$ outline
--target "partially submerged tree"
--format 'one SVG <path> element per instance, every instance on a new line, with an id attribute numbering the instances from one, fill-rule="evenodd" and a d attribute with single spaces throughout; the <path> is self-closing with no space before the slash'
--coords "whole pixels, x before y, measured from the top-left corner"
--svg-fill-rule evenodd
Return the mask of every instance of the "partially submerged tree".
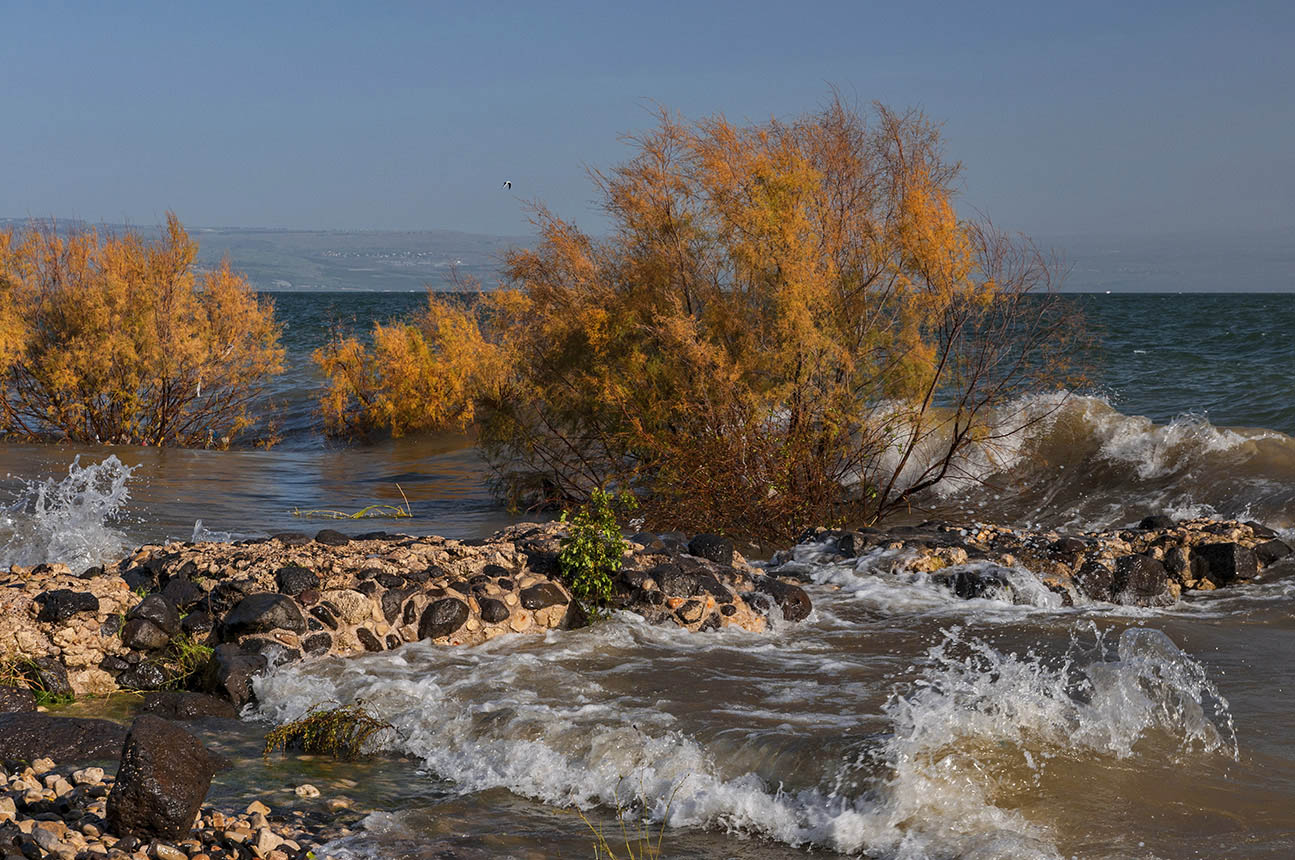
<path id="1" fill-rule="evenodd" d="M 1029 244 L 957 217 L 950 198 L 958 167 L 942 157 L 938 129 L 918 113 L 876 108 L 868 121 L 835 99 L 821 112 L 794 120 L 740 128 L 717 116 L 691 125 L 662 112 L 658 129 L 633 141 L 634 157 L 608 173 L 593 174 L 614 231 L 599 240 L 539 207 L 534 215 L 541 242 L 508 257 L 507 288 L 486 294 L 471 311 L 429 294 L 429 312 L 401 328 L 403 349 L 423 364 L 390 359 L 381 327 L 373 350 L 342 340 L 318 355 L 335 386 L 325 413 L 342 433 L 386 427 L 396 432 L 472 425 L 510 498 L 528 503 L 587 497 L 595 487 L 635 490 L 649 520 L 657 526 L 718 529 L 781 540 L 812 524 L 869 523 L 912 504 L 925 491 L 959 476 L 1029 417 L 1009 414 L 1018 395 L 1068 382 L 1073 307 L 1049 301 L 1058 268 Z M 377 400 L 393 406 L 395 417 L 366 407 Z M 419 385 L 419 398 L 393 394 Z"/>
<path id="2" fill-rule="evenodd" d="M 226 260 L 217 269 L 199 274 L 194 265 L 197 249 L 174 215 L 170 213 L 162 237 L 149 242 L 134 234 L 103 238 L 93 231 L 58 232 L 53 226 L 34 224 L 22 231 L 0 231 L 0 431 L 11 436 L 174 446 L 224 446 L 253 425 L 252 405 L 264 392 L 269 376 L 281 370 L 283 356 L 271 301 L 258 297 L 243 276 L 232 271 Z"/>

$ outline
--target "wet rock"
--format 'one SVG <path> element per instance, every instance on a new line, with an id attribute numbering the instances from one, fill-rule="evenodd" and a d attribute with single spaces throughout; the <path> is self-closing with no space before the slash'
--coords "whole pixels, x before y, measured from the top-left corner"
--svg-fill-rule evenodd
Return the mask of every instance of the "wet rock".
<path id="1" fill-rule="evenodd" d="M 797 622 L 808 616 L 812 610 L 812 603 L 806 592 L 798 586 L 769 577 L 758 577 L 755 581 L 756 591 L 769 595 L 781 607 L 784 619 L 790 622 Z"/>
<path id="2" fill-rule="evenodd" d="M 339 547 L 348 545 L 351 541 L 350 537 L 339 531 L 332 529 L 323 529 L 318 532 L 315 537 L 315 542 L 328 546 Z"/>
<path id="3" fill-rule="evenodd" d="M 255 584 L 249 580 L 226 580 L 216 584 L 209 593 L 208 602 L 210 612 L 217 617 L 222 616 L 240 601 L 255 589 Z"/>
<path id="4" fill-rule="evenodd" d="M 1255 556 L 1266 567 L 1292 554 L 1292 548 L 1280 539 L 1271 539 L 1254 547 Z"/>
<path id="5" fill-rule="evenodd" d="M 446 597 L 433 602 L 424 610 L 419 623 L 418 634 L 420 639 L 437 638 L 448 636 L 460 629 L 467 620 L 470 614 L 468 604 L 456 598 Z"/>
<path id="6" fill-rule="evenodd" d="M 151 591 L 157 587 L 156 573 L 146 567 L 138 566 L 121 573 L 121 577 L 131 591 Z"/>
<path id="7" fill-rule="evenodd" d="M 278 542 L 286 547 L 298 547 L 307 545 L 311 540 L 308 535 L 300 532 L 282 532 L 272 536 L 271 539 Z"/>
<path id="8" fill-rule="evenodd" d="M 32 762 L 40 758 L 49 758 L 63 764 L 115 758 L 121 750 L 126 734 L 125 728 L 108 720 L 58 717 L 40 713 L 13 713 L 0 715 L 0 762 Z"/>
<path id="9" fill-rule="evenodd" d="M 46 623 L 60 623 L 81 612 L 97 612 L 100 606 L 98 598 L 89 592 L 79 592 L 68 589 L 56 589 L 38 594 L 34 599 L 34 603 L 40 608 L 36 620 Z"/>
<path id="10" fill-rule="evenodd" d="M 1143 518 L 1139 523 L 1137 529 L 1145 531 L 1169 529 L 1174 528 L 1177 524 L 1173 518 L 1162 515 L 1152 515 Z"/>
<path id="11" fill-rule="evenodd" d="M 697 592 L 699 587 L 696 574 L 685 571 L 677 564 L 663 564 L 649 570 L 648 574 L 656 581 L 661 592 L 668 597 L 688 598 L 694 596 Z"/>
<path id="12" fill-rule="evenodd" d="M 1073 579 L 1080 593 L 1091 599 L 1106 602 L 1113 602 L 1115 594 L 1115 581 L 1114 572 L 1106 565 L 1093 560 L 1082 565 L 1074 575 Z"/>
<path id="13" fill-rule="evenodd" d="M 691 624 L 701 620 L 705 610 L 705 606 L 703 602 L 694 599 L 687 601 L 678 607 L 676 611 L 677 616 L 686 624 Z"/>
<path id="14" fill-rule="evenodd" d="M 491 598 L 481 598 L 479 602 L 481 619 L 485 622 L 493 624 L 505 621 L 509 618 L 510 612 L 507 606 L 503 601 Z"/>
<path id="15" fill-rule="evenodd" d="M 238 717 L 235 709 L 229 702 L 210 695 L 195 692 L 170 691 L 151 693 L 145 698 L 140 712 L 175 721 L 186 721 L 214 717 L 232 719 Z"/>
<path id="16" fill-rule="evenodd" d="M 734 559 L 734 544 L 732 540 L 718 535 L 710 534 L 697 534 L 688 544 L 688 553 L 694 556 L 707 559 L 723 566 L 730 567 Z"/>
<path id="17" fill-rule="evenodd" d="M 382 642 L 373 632 L 366 628 L 362 627 L 356 630 L 356 635 L 362 646 L 369 652 L 380 652 L 385 650 Z"/>
<path id="18" fill-rule="evenodd" d="M 545 609 L 550 606 L 567 604 L 569 601 L 567 597 L 558 586 L 550 582 L 541 582 L 524 589 L 519 594 L 522 607 L 533 611 Z"/>
<path id="19" fill-rule="evenodd" d="M 385 589 L 397 589 L 402 588 L 405 584 L 405 578 L 396 574 L 384 572 L 379 572 L 374 580 Z"/>
<path id="20" fill-rule="evenodd" d="M 207 596 L 205 591 L 186 577 L 172 577 L 160 593 L 168 599 L 180 610 L 185 610 L 201 602 Z"/>
<path id="21" fill-rule="evenodd" d="M 323 632 L 318 632 L 306 637 L 302 642 L 304 650 L 309 654 L 319 654 L 328 652 L 332 647 L 332 638 L 330 634 Z"/>
<path id="22" fill-rule="evenodd" d="M 1268 540 L 1279 537 L 1277 532 L 1270 528 L 1262 524 L 1255 521 L 1247 521 L 1243 524 L 1250 528 L 1255 537 L 1262 540 Z"/>
<path id="23" fill-rule="evenodd" d="M 198 739 L 174 723 L 150 714 L 145 714 L 136 718 L 126 739 L 115 783 L 107 799 L 106 821 L 111 831 L 119 836 L 176 841 L 187 837 L 209 788 L 217 763 Z"/>
<path id="24" fill-rule="evenodd" d="M 1135 554 L 1116 558 L 1112 587 L 1117 601 L 1127 604 L 1142 605 L 1162 604 L 1172 602 L 1173 598 L 1168 594 L 1169 572 L 1161 562 L 1147 555 Z"/>
<path id="25" fill-rule="evenodd" d="M 710 594 L 718 603 L 731 603 L 734 598 L 732 592 L 726 587 L 713 575 L 706 573 L 695 574 L 698 588 L 697 594 Z"/>
<path id="26" fill-rule="evenodd" d="M 199 638 L 213 629 L 213 623 L 211 617 L 206 611 L 198 610 L 191 612 L 181 619 L 181 628 L 183 632 L 193 638 Z"/>
<path id="27" fill-rule="evenodd" d="M 176 635 L 180 629 L 180 618 L 177 606 L 167 597 L 161 594 L 154 594 L 146 597 L 127 613 L 127 620 L 142 619 L 150 622 L 170 636 Z"/>
<path id="28" fill-rule="evenodd" d="M 723 616 L 729 617 L 735 615 L 737 612 L 737 607 L 732 604 L 725 604 L 720 607 L 720 611 Z"/>
<path id="29" fill-rule="evenodd" d="M 8 686 L 0 686 L 0 714 L 35 712 L 36 708 L 35 694 L 28 687 Z"/>
<path id="30" fill-rule="evenodd" d="M 354 590 L 369 598 L 373 598 L 382 590 L 379 584 L 373 580 L 368 580 L 357 584 Z"/>
<path id="31" fill-rule="evenodd" d="M 394 623 L 400 615 L 405 601 L 414 593 L 412 589 L 388 590 L 381 597 L 380 604 L 384 619 L 389 623 Z"/>
<path id="32" fill-rule="evenodd" d="M 1054 559 L 1069 559 L 1081 554 L 1087 549 L 1087 545 L 1083 540 L 1073 537 L 1062 537 L 1047 545 L 1047 554 Z"/>
<path id="33" fill-rule="evenodd" d="M 937 584 L 952 591 L 958 597 L 964 599 L 976 599 L 998 592 L 1010 591 L 1010 583 L 1002 571 L 995 569 L 964 569 L 955 571 L 941 571 L 931 575 L 931 580 Z"/>
<path id="34" fill-rule="evenodd" d="M 308 589 L 318 589 L 320 585 L 319 577 L 313 572 L 306 568 L 299 565 L 288 565 L 279 569 L 275 574 L 276 587 L 280 593 L 291 596 L 295 596 Z"/>
<path id="35" fill-rule="evenodd" d="M 1258 573 L 1258 559 L 1256 553 L 1237 543 L 1229 542 L 1197 544 L 1193 549 L 1194 557 L 1201 560 L 1205 567 L 1205 576 L 1216 586 L 1226 585 L 1238 579 L 1251 579 Z"/>
<path id="36" fill-rule="evenodd" d="M 67 669 L 57 658 L 50 656 L 43 656 L 28 661 L 25 670 L 25 674 L 38 688 L 55 697 L 69 697 L 73 695 L 74 691 L 69 679 Z"/>
<path id="37" fill-rule="evenodd" d="M 228 641 L 245 635 L 269 632 L 276 629 L 283 629 L 298 633 L 304 632 L 306 628 L 305 618 L 300 608 L 291 598 L 284 595 L 267 592 L 261 592 L 244 597 L 224 618 L 221 626 L 222 638 Z"/>
<path id="38" fill-rule="evenodd" d="M 227 697 L 237 709 L 253 699 L 252 679 L 266 670 L 268 663 L 266 656 L 259 654 L 246 654 L 236 645 L 227 643 L 217 647 L 207 665 L 204 680 L 206 691 Z"/>
<path id="39" fill-rule="evenodd" d="M 163 630 L 149 620 L 141 618 L 135 618 L 126 622 L 121 632 L 122 641 L 128 648 L 146 651 L 155 651 L 163 649 L 170 643 L 172 637 Z"/>
<path id="40" fill-rule="evenodd" d="M 117 683 L 122 689 L 140 691 L 155 690 L 163 688 L 171 682 L 172 678 L 164 666 L 153 660 L 143 661 L 121 673 L 117 677 Z"/>
<path id="41" fill-rule="evenodd" d="M 315 605 L 310 608 L 309 613 L 333 631 L 337 630 L 339 626 L 336 610 L 326 602 L 322 602 Z"/>

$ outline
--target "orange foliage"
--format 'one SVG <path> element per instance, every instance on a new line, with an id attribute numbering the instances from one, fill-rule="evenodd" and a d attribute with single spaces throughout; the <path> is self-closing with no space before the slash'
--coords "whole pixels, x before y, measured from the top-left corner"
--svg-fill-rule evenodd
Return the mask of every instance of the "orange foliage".
<path id="1" fill-rule="evenodd" d="M 134 234 L 103 238 L 92 230 L 61 234 L 50 226 L 0 232 L 0 381 L 0 433 L 29 438 L 59 437 L 78 441 L 185 446 L 225 446 L 254 423 L 251 406 L 263 392 L 266 379 L 281 369 L 283 354 L 270 300 L 258 298 L 243 276 L 232 271 L 227 261 L 211 272 L 195 273 L 196 247 L 173 214 L 169 214 L 164 236 L 149 242 Z"/>
<path id="2" fill-rule="evenodd" d="M 1031 246 L 956 217 L 950 188 L 959 168 L 942 160 L 938 130 L 920 115 L 877 107 L 869 121 L 835 99 L 817 114 L 744 128 L 717 117 L 690 124 L 662 112 L 658 129 L 633 141 L 634 157 L 609 172 L 593 174 L 614 231 L 600 240 L 538 207 L 539 244 L 509 255 L 506 288 L 486 295 L 471 313 L 429 295 L 430 315 L 458 313 L 452 339 L 422 320 L 403 329 L 419 362 L 384 356 L 384 329 L 370 351 L 347 340 L 320 354 L 337 396 L 325 404 L 326 415 L 362 415 L 348 430 L 388 426 L 399 432 L 472 423 L 511 498 L 532 503 L 585 497 L 597 486 L 635 490 L 654 525 L 786 539 L 808 525 L 871 521 L 914 503 L 922 491 L 958 473 L 964 454 L 1004 431 L 993 412 L 1017 394 L 1067 381 L 1070 319 L 1045 297 L 1057 269 Z M 381 403 L 416 405 L 396 421 Z"/>

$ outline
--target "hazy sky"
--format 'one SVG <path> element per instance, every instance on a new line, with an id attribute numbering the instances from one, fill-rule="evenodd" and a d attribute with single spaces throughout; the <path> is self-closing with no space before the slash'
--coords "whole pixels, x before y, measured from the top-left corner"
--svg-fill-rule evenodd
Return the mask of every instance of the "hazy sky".
<path id="1" fill-rule="evenodd" d="M 380 229 L 446 228 L 509 234 L 528 232 L 521 202 L 533 198 L 597 231 L 601 223 L 583 167 L 613 164 L 627 154 L 617 135 L 649 126 L 651 100 L 695 116 L 721 111 L 736 120 L 792 115 L 819 106 L 834 83 L 850 98 L 923 108 L 944 123 L 949 153 L 966 164 L 962 204 L 986 211 L 1002 226 L 1044 235 L 1202 231 L 1236 233 L 1295 227 L 1295 2 L 951 2 L 943 4 L 842 2 L 434 3 L 70 3 L 0 1 L 0 216 L 56 216 L 152 224 L 171 208 L 188 224 Z"/>

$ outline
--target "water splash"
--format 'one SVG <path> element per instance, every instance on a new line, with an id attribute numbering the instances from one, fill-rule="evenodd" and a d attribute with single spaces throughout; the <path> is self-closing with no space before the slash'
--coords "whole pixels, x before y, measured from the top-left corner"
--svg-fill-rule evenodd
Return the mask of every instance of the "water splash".
<path id="1" fill-rule="evenodd" d="M 82 466 L 79 454 L 69 466 L 67 476 L 57 481 L 52 478 L 26 482 L 15 501 L 0 511 L 0 537 L 8 537 L 0 550 L 0 569 L 15 564 L 27 565 L 61 561 L 77 573 L 87 567 L 119 557 L 127 548 L 126 534 L 109 524 L 119 516 L 129 497 L 128 482 L 134 470 L 112 455 L 98 463 Z"/>
<path id="2" fill-rule="evenodd" d="M 296 664 L 256 682 L 263 717 L 294 719 L 316 702 L 363 699 L 397 727 L 396 746 L 466 793 L 500 787 L 555 806 L 608 807 L 636 799 L 635 812 L 674 827 L 704 827 L 807 846 L 906 860 L 934 856 L 1032 858 L 1060 856 L 1048 822 L 1004 802 L 1016 784 L 1009 770 L 1037 777 L 1061 759 L 1082 760 L 1100 781 L 1114 760 L 1172 750 L 1174 755 L 1237 754 L 1228 705 L 1199 666 L 1159 631 L 1127 630 L 1112 650 L 1100 642 L 1059 659 L 1000 651 L 954 627 L 926 654 L 916 677 L 884 705 L 890 733 L 861 733 L 847 759 L 822 744 L 770 750 L 761 758 L 773 772 L 744 772 L 721 737 L 691 731 L 688 717 L 673 714 L 669 701 L 616 695 L 611 674 L 653 672 L 643 633 L 622 619 L 582 635 L 552 635 L 539 651 L 496 644 L 456 652 L 419 645 L 359 660 Z M 607 651 L 619 655 L 615 669 L 595 669 L 591 662 Z M 785 703 L 787 725 L 807 725 L 796 713 L 801 700 Z M 731 647 L 719 633 L 705 647 Z M 787 743 L 808 740 L 781 733 Z"/>

